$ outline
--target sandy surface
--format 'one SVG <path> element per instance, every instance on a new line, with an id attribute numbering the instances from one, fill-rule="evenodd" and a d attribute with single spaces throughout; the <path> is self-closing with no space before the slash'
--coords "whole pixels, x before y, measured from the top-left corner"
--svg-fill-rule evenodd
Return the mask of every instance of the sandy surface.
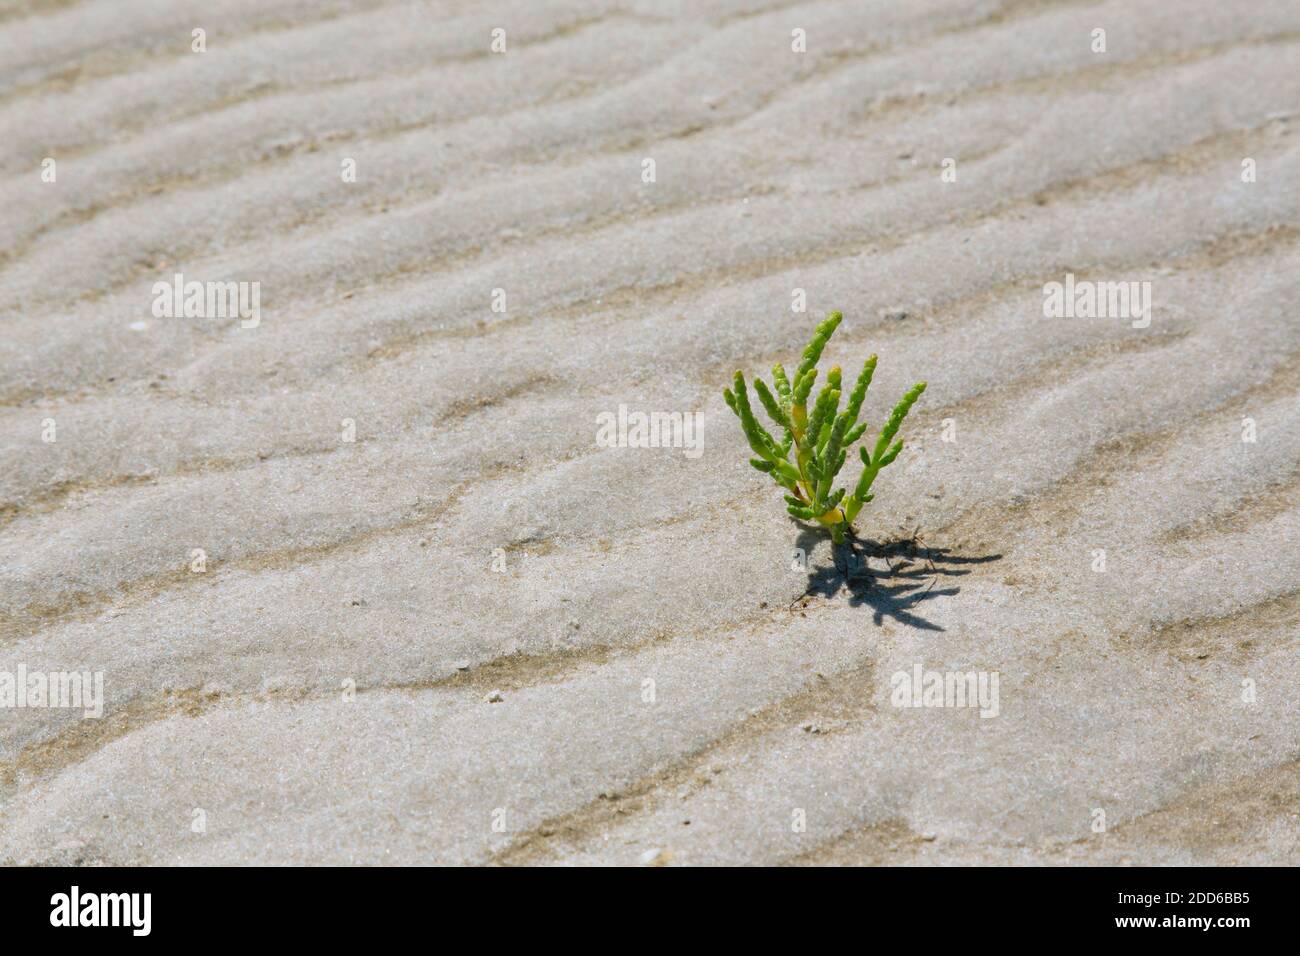
<path id="1" fill-rule="evenodd" d="M 103 717 L 41 705 L 0 709 L 0 863 L 1299 863 L 1300 482 L 1300 7 L 1291 0 L 1066 0 L 429 2 L 371 0 L 9 0 L 0 12 L 0 672 L 102 674 Z M 905 431 L 909 443 L 857 523 L 867 570 L 845 580 L 824 537 L 789 520 L 719 396 L 732 371 L 792 361 L 816 319 L 832 308 L 847 316 L 826 357 L 853 369 L 871 351 L 882 357 L 866 410 L 874 429 L 908 383 L 930 382 Z M 1043 286 L 1069 273 L 1088 281 L 1151 281 L 1153 320 L 1043 318 Z M 261 322 L 154 316 L 152 286 L 179 271 L 189 280 L 260 282 Z M 597 418 L 619 408 L 701 415 L 703 450 L 599 447 Z M 915 669 L 998 675 L 999 709 L 894 707 L 893 676 Z"/>

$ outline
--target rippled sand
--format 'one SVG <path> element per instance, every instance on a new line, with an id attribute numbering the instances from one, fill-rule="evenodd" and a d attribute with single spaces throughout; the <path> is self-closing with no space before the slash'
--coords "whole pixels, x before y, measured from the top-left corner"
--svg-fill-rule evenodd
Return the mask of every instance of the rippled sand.
<path id="1" fill-rule="evenodd" d="M 103 674 L 103 717 L 41 706 L 0 708 L 0 861 L 112 863 L 1297 863 L 1300 522 L 1300 8 L 1292 0 L 1049 2 L 1013 0 L 451 2 L 16 0 L 0 8 L 0 672 Z M 846 581 L 826 539 L 790 521 L 720 397 L 732 371 L 793 361 L 817 318 L 835 308 L 847 316 L 826 357 L 853 370 L 870 351 L 882 357 L 865 413 L 875 427 L 913 380 L 930 384 L 903 430 L 909 443 L 857 523 L 867 570 Z M 1043 317 L 1044 286 L 1069 274 L 1081 281 L 1150 281 L 1152 319 Z M 154 315 L 154 283 L 258 282 L 261 321 Z M 596 422 L 619 409 L 701 415 L 701 449 L 600 447 Z M 996 717 L 974 708 L 894 707 L 893 687 L 916 669 L 998 676 Z"/>

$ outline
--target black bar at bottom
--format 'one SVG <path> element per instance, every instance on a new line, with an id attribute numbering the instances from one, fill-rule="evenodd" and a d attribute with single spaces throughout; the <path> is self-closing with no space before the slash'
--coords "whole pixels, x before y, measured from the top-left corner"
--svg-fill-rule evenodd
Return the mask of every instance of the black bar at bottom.
<path id="1" fill-rule="evenodd" d="M 701 935 L 729 940 L 778 929 L 856 935 L 866 944 L 884 929 L 907 929 L 923 938 L 983 940 L 1176 939 L 1181 945 L 1193 939 L 1230 943 L 1294 928 L 1294 869 L 860 869 L 816 872 L 758 871 L 602 874 L 598 881 L 579 871 L 549 874 L 539 885 L 530 874 L 439 869 L 87 869 L 27 868 L 0 870 L 0 915 L 7 943 L 77 934 L 80 942 L 116 936 L 120 941 L 201 939 L 204 943 L 242 940 L 341 943 L 396 939 L 441 924 L 448 930 L 458 926 L 491 945 L 515 929 L 534 942 L 565 940 L 616 943 L 686 932 L 697 944 Z"/>

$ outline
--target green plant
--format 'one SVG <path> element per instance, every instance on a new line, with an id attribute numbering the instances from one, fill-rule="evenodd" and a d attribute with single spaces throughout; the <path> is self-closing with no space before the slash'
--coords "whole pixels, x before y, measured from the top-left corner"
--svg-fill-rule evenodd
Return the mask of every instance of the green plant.
<path id="1" fill-rule="evenodd" d="M 772 367 L 775 394 L 756 376 L 753 385 L 768 415 L 784 430 L 783 441 L 777 442 L 752 413 L 743 372 L 735 371 L 733 389 L 724 389 L 724 399 L 739 419 L 747 440 L 758 457 L 749 460 L 753 467 L 768 474 L 789 493 L 785 497 L 790 515 L 798 519 L 814 520 L 829 528 L 834 543 L 842 543 L 862 507 L 875 496 L 869 491 L 878 473 L 898 456 L 904 441 L 893 441 L 908 411 L 926 387 L 924 381 L 913 386 L 896 405 L 870 453 L 865 444 L 858 450 L 864 467 L 853 491 L 831 488 L 846 459 L 848 450 L 866 431 L 866 423 L 857 420 L 877 363 L 877 355 L 868 357 L 842 412 L 839 408 L 841 396 L 841 368 L 833 366 L 809 413 L 807 402 L 818 373 L 816 366 L 824 347 L 842 320 L 841 312 L 832 312 L 817 328 L 791 381 L 780 363 Z"/>

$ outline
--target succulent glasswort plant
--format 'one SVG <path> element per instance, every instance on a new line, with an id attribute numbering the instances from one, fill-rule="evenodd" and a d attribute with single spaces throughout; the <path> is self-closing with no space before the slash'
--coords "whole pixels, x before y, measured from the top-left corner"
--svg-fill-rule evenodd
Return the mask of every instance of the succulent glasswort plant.
<path id="1" fill-rule="evenodd" d="M 724 389 L 724 399 L 739 419 L 747 440 L 758 457 L 750 459 L 751 466 L 770 475 L 785 490 L 789 513 L 797 519 L 814 520 L 829 528 L 834 543 L 843 542 L 861 508 L 875 496 L 869 491 L 878 473 L 898 456 L 904 441 L 893 441 L 908 411 L 926 387 L 924 381 L 913 386 L 896 405 L 870 453 L 865 444 L 858 450 L 864 467 L 853 491 L 831 488 L 845 461 L 848 449 L 865 433 L 866 423 L 857 420 L 878 361 L 874 353 L 866 361 L 842 412 L 839 408 L 842 392 L 840 367 L 833 366 L 809 413 L 807 403 L 819 370 L 815 368 L 825 346 L 843 318 L 838 310 L 818 325 L 792 380 L 779 362 L 772 368 L 775 394 L 756 376 L 753 385 L 767 414 L 785 431 L 780 443 L 754 418 L 743 373 L 736 370 L 732 389 Z"/>

